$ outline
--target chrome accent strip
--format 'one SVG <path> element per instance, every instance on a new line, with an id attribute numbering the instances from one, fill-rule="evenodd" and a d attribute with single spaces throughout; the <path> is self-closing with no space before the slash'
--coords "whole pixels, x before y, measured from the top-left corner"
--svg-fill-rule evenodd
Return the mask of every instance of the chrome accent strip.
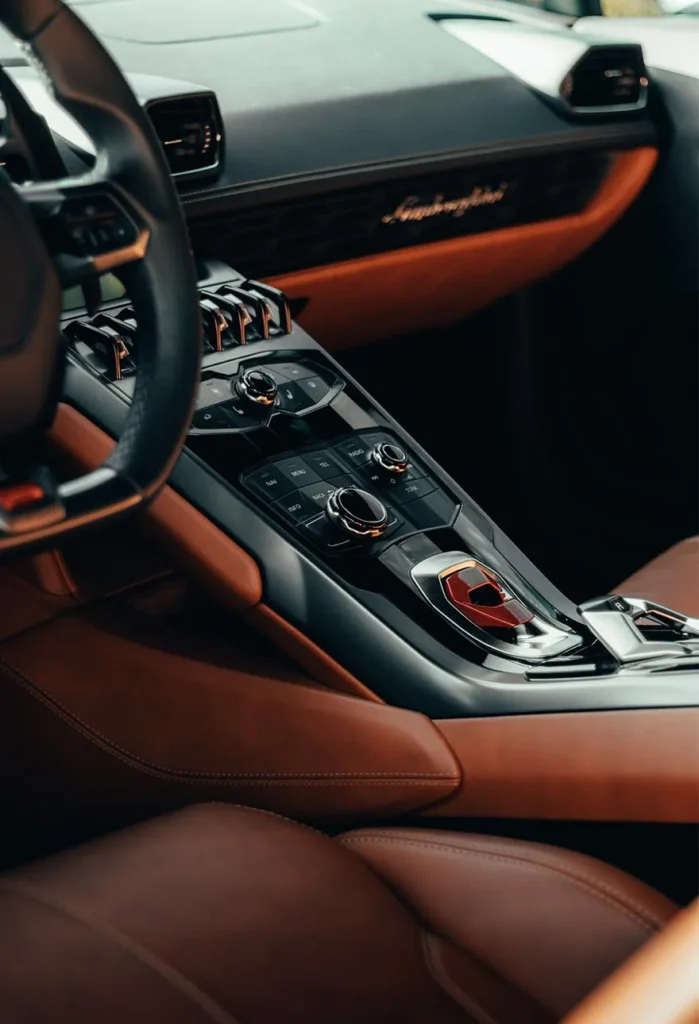
<path id="1" fill-rule="evenodd" d="M 612 595 L 590 600 L 580 606 L 580 614 L 593 633 L 618 662 L 623 665 L 651 661 L 658 659 L 673 659 L 696 658 L 699 651 L 699 621 L 645 599 Z M 651 618 L 676 631 L 678 640 L 661 641 L 651 640 L 645 637 L 636 624 L 636 620 L 644 617 Z M 685 637 L 683 633 L 692 634 Z"/>

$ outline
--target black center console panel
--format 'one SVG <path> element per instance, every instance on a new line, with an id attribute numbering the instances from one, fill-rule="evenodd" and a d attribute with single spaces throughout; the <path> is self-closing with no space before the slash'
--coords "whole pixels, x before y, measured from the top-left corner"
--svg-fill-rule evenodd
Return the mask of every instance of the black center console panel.
<path id="1" fill-rule="evenodd" d="M 292 321 L 282 298 L 219 267 L 202 285 L 207 341 L 199 398 L 187 446 L 173 473 L 171 484 L 247 549 L 260 564 L 265 582 L 265 601 L 386 700 L 436 716 L 515 713 L 565 709 L 678 705 L 696 703 L 696 664 L 690 661 L 660 674 L 651 663 L 620 664 L 587 619 L 536 569 L 469 497 L 333 359 Z M 113 434 L 119 433 L 133 386 L 133 373 L 115 373 L 113 340 L 99 343 L 110 358 L 99 363 L 81 348 L 89 334 L 84 313 L 66 318 L 66 333 L 74 342 L 66 382 L 66 398 Z M 123 302 L 97 314 L 120 337 L 119 323 L 130 319 Z M 137 332 L 131 330 L 124 342 L 127 357 L 137 369 Z"/>

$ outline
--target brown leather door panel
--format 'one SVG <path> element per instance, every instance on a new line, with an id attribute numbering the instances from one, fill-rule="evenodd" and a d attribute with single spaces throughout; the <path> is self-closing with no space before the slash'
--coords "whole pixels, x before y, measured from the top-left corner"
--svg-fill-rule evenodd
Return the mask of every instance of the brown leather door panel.
<path id="1" fill-rule="evenodd" d="M 436 725 L 452 747 L 461 766 L 463 779 L 460 791 L 429 813 L 441 816 L 469 816 L 612 821 L 699 822 L 699 708 L 590 712 L 439 721 Z"/>
<path id="2" fill-rule="evenodd" d="M 263 642 L 252 638 L 245 622 L 232 620 L 228 637 L 189 639 L 185 631 L 142 622 L 126 603 L 114 604 L 60 618 L 1 646 L 0 727 L 3 733 L 0 753 L 17 782 L 15 798 L 39 802 L 38 815 L 95 815 L 111 824 L 185 803 L 213 799 L 247 803 L 297 817 L 386 815 L 418 809 L 448 796 L 458 786 L 459 770 L 447 745 L 430 720 L 421 715 L 325 690 L 310 683 Z"/>

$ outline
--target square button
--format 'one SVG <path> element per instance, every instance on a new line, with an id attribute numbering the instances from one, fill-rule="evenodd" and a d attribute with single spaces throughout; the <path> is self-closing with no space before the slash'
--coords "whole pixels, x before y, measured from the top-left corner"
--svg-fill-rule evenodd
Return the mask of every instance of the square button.
<path id="1" fill-rule="evenodd" d="M 193 426 L 199 429 L 230 429 L 231 423 L 223 410 L 218 406 L 211 406 L 196 411 L 193 418 Z"/>
<path id="2" fill-rule="evenodd" d="M 217 379 L 206 380 L 201 384 L 197 404 L 198 407 L 202 407 L 216 403 L 222 402 L 231 398 L 231 390 L 229 382 Z"/>
<path id="3" fill-rule="evenodd" d="M 343 469 L 328 451 L 324 450 L 316 452 L 304 454 L 304 461 L 323 479 L 329 479 L 334 476 L 342 474 Z"/>
<path id="4" fill-rule="evenodd" d="M 220 407 L 233 423 L 231 425 L 240 429 L 252 426 L 259 425 L 259 420 L 249 413 L 240 400 L 234 399 L 224 403 Z"/>
<path id="5" fill-rule="evenodd" d="M 314 505 L 322 509 L 325 507 L 328 497 L 337 489 L 334 485 L 326 481 L 322 481 L 304 488 L 301 493 Z"/>
<path id="6" fill-rule="evenodd" d="M 329 385 L 319 376 L 315 376 L 300 381 L 298 385 L 299 388 L 313 405 L 317 404 L 323 400 L 329 393 L 331 389 Z"/>
<path id="7" fill-rule="evenodd" d="M 372 446 L 362 436 L 357 436 L 341 442 L 335 445 L 335 450 L 352 466 L 360 466 L 364 464 L 369 460 Z"/>
<path id="8" fill-rule="evenodd" d="M 293 488 L 299 489 L 310 484 L 314 484 L 320 482 L 320 477 L 303 459 L 297 458 L 293 458 L 278 462 L 275 467 L 277 471 L 290 483 Z"/>
<path id="9" fill-rule="evenodd" d="M 354 486 L 354 482 L 349 475 L 342 475 L 330 481 L 322 481 L 317 484 L 303 488 L 302 492 L 308 499 L 321 508 L 325 508 L 329 496 L 338 488 Z"/>
<path id="10" fill-rule="evenodd" d="M 296 383 L 287 381 L 279 385 L 278 390 L 279 405 L 282 410 L 289 412 L 297 412 L 305 408 L 309 408 L 311 404 L 305 394 L 300 390 L 300 386 Z"/>
<path id="11" fill-rule="evenodd" d="M 403 481 L 391 489 L 391 501 L 400 505 L 425 496 L 436 490 L 436 485 L 434 481 L 429 478 L 419 478 L 421 479 Z"/>
<path id="12" fill-rule="evenodd" d="M 296 522 L 302 522 L 314 515 L 317 510 L 314 504 L 306 498 L 304 494 L 300 492 L 293 492 L 282 499 L 274 503 L 274 508 L 281 512 L 285 517 Z"/>
<path id="13" fill-rule="evenodd" d="M 287 494 L 294 489 L 294 485 L 284 476 L 276 466 L 267 466 L 253 472 L 245 478 L 246 485 L 268 500 L 276 500 Z"/>
<path id="14" fill-rule="evenodd" d="M 414 525 L 421 529 L 427 529 L 451 524 L 457 511 L 458 507 L 452 499 L 442 491 L 437 490 L 426 496 L 402 506 L 402 511 Z"/>
<path id="15" fill-rule="evenodd" d="M 315 369 L 295 363 L 286 363 L 281 362 L 272 364 L 271 367 L 288 380 L 300 380 L 315 376 Z"/>

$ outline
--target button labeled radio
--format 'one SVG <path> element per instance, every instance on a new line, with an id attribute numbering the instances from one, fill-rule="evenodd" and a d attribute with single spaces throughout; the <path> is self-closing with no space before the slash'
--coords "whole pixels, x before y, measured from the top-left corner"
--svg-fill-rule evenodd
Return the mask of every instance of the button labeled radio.
<path id="1" fill-rule="evenodd" d="M 335 450 L 341 454 L 351 465 L 356 466 L 364 465 L 369 460 L 372 446 L 363 438 L 361 436 L 351 438 L 336 445 Z"/>

